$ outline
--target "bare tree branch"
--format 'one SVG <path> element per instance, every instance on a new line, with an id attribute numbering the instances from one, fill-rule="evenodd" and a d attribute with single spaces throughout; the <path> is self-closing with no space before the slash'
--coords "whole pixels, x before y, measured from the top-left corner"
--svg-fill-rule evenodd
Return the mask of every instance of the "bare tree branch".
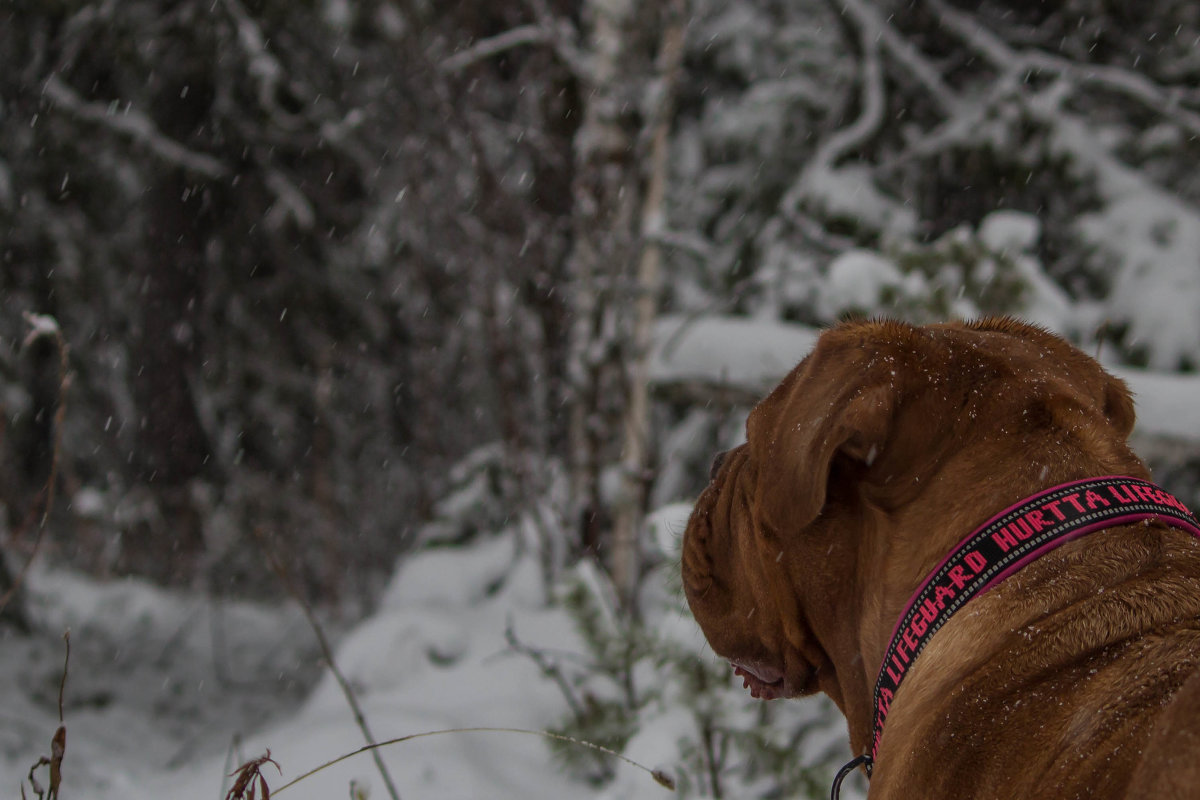
<path id="1" fill-rule="evenodd" d="M 534 24 L 524 25 L 479 41 L 441 61 L 440 68 L 447 73 L 457 73 L 474 64 L 518 47 L 532 45 L 549 45 L 556 55 L 579 79 L 587 80 L 590 71 L 585 58 L 564 34 L 554 31 L 551 18 L 545 18 Z"/>
<path id="2" fill-rule="evenodd" d="M 575 692 L 569 681 L 558 664 L 543 652 L 520 641 L 516 634 L 511 617 L 506 624 L 505 637 L 510 649 L 519 654 L 526 656 L 532 660 L 544 676 L 553 680 L 577 721 L 583 721 L 586 715 L 583 705 L 577 697 Z"/>
<path id="3" fill-rule="evenodd" d="M 53 508 L 56 487 L 58 482 L 67 396 L 73 377 L 70 367 L 69 346 L 56 319 L 52 317 L 25 312 L 24 316 L 31 328 L 21 347 L 27 348 L 37 340 L 44 337 L 52 341 L 57 349 L 59 360 L 57 408 L 54 413 L 53 439 L 50 466 L 42 496 L 43 501 L 38 529 L 27 562 L 0 599 L 0 613 L 17 596 L 33 564 L 46 533 L 49 516 Z M 25 623 L 23 609 L 19 608 L 14 612 L 19 624 Z"/>
<path id="4" fill-rule="evenodd" d="M 536 44 L 546 44 L 552 41 L 552 36 L 549 31 L 537 25 L 524 25 L 489 38 L 483 39 L 443 60 L 440 65 L 443 70 L 452 73 L 459 72 L 474 64 L 520 46 Z"/>
<path id="5" fill-rule="evenodd" d="M 904 150 L 880 162 L 877 169 L 881 173 L 887 173 L 916 158 L 923 158 L 940 152 L 967 139 L 1004 99 L 1016 96 L 1021 82 L 1018 76 L 1005 74 L 994 81 L 986 93 L 971 109 L 946 120 L 922 136 L 917 138 Z"/>
<path id="6" fill-rule="evenodd" d="M 265 183 L 274 194 L 276 199 L 264 217 L 264 223 L 274 230 L 282 229 L 287 219 L 291 219 L 303 230 L 310 230 L 316 222 L 316 213 L 307 196 L 279 169 L 269 169 L 265 175 Z"/>
<path id="7" fill-rule="evenodd" d="M 590 84 L 593 80 L 593 70 L 589 56 L 578 46 L 579 38 L 579 31 L 573 22 L 553 12 L 544 0 L 529 0 L 528 4 L 534 13 L 538 25 L 551 34 L 551 42 L 557 55 L 579 80 Z"/>
<path id="8" fill-rule="evenodd" d="M 218 179 L 228 176 L 229 170 L 225 164 L 211 156 L 190 150 L 161 132 L 151 119 L 142 112 L 130 109 L 118 112 L 114 111 L 107 104 L 89 103 L 80 97 L 56 76 L 52 75 L 46 80 L 42 92 L 59 107 L 71 114 L 86 121 L 96 123 L 114 132 L 127 137 L 144 146 L 162 160 L 210 179 Z"/>

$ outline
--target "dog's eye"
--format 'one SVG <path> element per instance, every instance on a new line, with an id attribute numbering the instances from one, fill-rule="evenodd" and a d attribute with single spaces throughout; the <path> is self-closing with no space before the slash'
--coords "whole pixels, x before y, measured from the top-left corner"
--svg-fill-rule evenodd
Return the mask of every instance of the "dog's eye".
<path id="1" fill-rule="evenodd" d="M 724 451 L 717 454 L 714 458 L 711 465 L 709 474 L 710 482 L 715 479 L 726 456 L 728 451 Z"/>

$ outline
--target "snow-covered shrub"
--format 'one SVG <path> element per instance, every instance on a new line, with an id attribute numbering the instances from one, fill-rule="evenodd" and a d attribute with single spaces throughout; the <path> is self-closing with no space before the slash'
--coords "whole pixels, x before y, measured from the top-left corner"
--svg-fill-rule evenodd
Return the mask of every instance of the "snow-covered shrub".
<path id="1" fill-rule="evenodd" d="M 513 478 L 503 445 L 496 443 L 477 448 L 455 464 L 448 471 L 446 492 L 433 504 L 432 521 L 421 529 L 422 543 L 448 545 L 467 542 L 480 533 L 502 530 L 509 521 L 511 510 L 510 502 L 514 494 Z"/>
<path id="2" fill-rule="evenodd" d="M 1064 292 L 1049 278 L 1033 253 L 1041 232 L 1036 217 L 1012 211 L 996 211 L 986 217 L 976 231 L 965 225 L 951 230 L 930 244 L 908 242 L 895 246 L 885 254 L 867 250 L 850 250 L 831 261 L 820 295 L 820 312 L 829 321 L 848 315 L 889 315 L 924 323 L 949 318 L 973 318 L 990 314 L 1015 314 L 1055 329 L 1069 328 L 1070 304 Z"/>

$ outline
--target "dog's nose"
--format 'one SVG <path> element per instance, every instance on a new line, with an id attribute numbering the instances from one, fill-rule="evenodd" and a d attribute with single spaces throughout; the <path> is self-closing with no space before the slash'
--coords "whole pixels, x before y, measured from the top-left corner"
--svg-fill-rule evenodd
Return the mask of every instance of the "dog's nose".
<path id="1" fill-rule="evenodd" d="M 711 465 L 709 474 L 710 482 L 714 481 L 729 451 L 722 451 L 715 456 Z"/>

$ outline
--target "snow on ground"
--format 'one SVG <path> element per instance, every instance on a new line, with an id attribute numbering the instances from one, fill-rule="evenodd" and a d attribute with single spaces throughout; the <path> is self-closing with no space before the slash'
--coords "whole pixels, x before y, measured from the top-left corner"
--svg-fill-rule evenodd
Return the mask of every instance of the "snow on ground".
<path id="1" fill-rule="evenodd" d="M 32 611 L 44 632 L 71 628 L 72 653 L 67 693 L 67 742 L 64 795 L 99 800 L 223 798 L 234 765 L 268 750 L 283 768 L 283 777 L 266 768 L 272 787 L 366 743 L 333 676 L 326 672 L 302 701 L 294 675 L 311 675 L 320 661 L 311 632 L 297 610 L 240 604 L 218 607 L 206 598 L 160 590 L 134 580 L 103 584 L 63 573 L 47 572 L 31 577 Z M 534 559 L 514 552 L 514 537 L 505 535 L 469 549 L 429 550 L 408 559 L 396 574 L 377 611 L 346 634 L 337 649 L 337 663 L 353 687 L 377 741 L 440 729 L 492 726 L 541 730 L 561 722 L 567 709 L 561 694 L 530 659 L 509 649 L 504 633 L 510 624 L 524 643 L 555 652 L 583 652 L 570 619 L 563 610 L 547 609 Z M 670 795 L 646 774 L 627 766 L 614 785 L 633 789 L 633 794 L 611 795 L 572 781 L 559 770 L 544 738 L 511 733 L 475 732 L 425 738 L 384 748 L 381 752 L 402 798 L 526 800 L 625 796 L 652 799 Z M 0 742 L 0 784 L 15 797 L 19 781 L 48 746 L 56 726 L 62 644 L 53 634 L 9 638 L 0 656 L 10 680 L 5 684 Z M 360 755 L 307 779 L 281 795 L 296 800 L 346 797 L 352 780 L 376 799 L 388 795 L 369 755 Z M 670 753 L 672 743 L 642 742 L 647 754 Z M 240 734 L 236 756 L 228 751 L 233 735 Z"/>
<path id="2" fill-rule="evenodd" d="M 347 797 L 352 783 L 377 800 L 389 796 L 369 754 L 358 755 L 280 792 L 284 783 L 365 743 L 332 673 L 313 681 L 321 660 L 306 622 L 294 607 L 219 603 L 198 594 L 163 590 L 133 579 L 102 583 L 63 572 L 38 570 L 30 577 L 31 609 L 40 634 L 6 639 L 0 661 L 10 679 L 0 687 L 0 786 L 12 796 L 37 756 L 47 753 L 55 727 L 63 645 L 56 632 L 70 627 L 72 648 L 66 695 L 67 746 L 62 796 L 104 800 L 221 800 L 236 765 L 269 750 L 284 774 L 265 767 L 274 797 L 316 800 Z M 338 635 L 337 663 L 356 693 L 377 741 L 450 728 L 491 727 L 543 730 L 563 722 L 569 709 L 558 689 L 528 656 L 513 651 L 505 636 L 510 625 L 521 642 L 560 659 L 580 658 L 586 650 L 568 613 L 547 603 L 533 552 L 510 531 L 464 548 L 426 550 L 404 559 L 374 614 Z M 618 761 L 614 781 L 600 788 L 567 777 L 542 737 L 504 732 L 467 732 L 420 738 L 380 750 L 402 798 L 447 800 L 662 800 L 673 795 L 641 770 Z M 650 705 L 625 755 L 674 776 L 680 740 L 696 733 L 685 690 L 658 672 L 639 679 L 665 681 L 660 700 Z M 846 750 L 844 723 L 823 704 L 813 701 L 776 709 L 814 721 L 821 729 L 799 757 L 808 761 Z M 703 651 L 702 636 L 689 616 L 666 613 L 655 625 L 660 636 Z M 653 515 L 657 543 L 670 553 L 689 508 L 677 503 Z M 760 707 L 731 680 L 721 700 L 742 723 L 753 725 Z M 668 579 L 660 573 L 647 589 L 647 606 L 669 607 Z M 862 797 L 848 786 L 846 800 Z"/>
<path id="3" fill-rule="evenodd" d="M 0 687 L 0 795 L 18 797 L 17 784 L 39 755 L 49 755 L 50 739 L 58 724 L 58 696 L 64 657 L 63 631 L 70 630 L 71 654 L 65 693 L 67 740 L 64 797 L 141 797 L 138 786 L 145 775 L 205 754 L 222 754 L 234 736 L 246 734 L 299 700 L 319 672 L 314 640 L 300 612 L 159 589 L 133 578 L 104 583 L 64 572 L 35 570 L 29 577 L 29 609 L 38 632 L 26 638 L 5 630 L 0 660 L 6 679 Z M 219 771 L 210 779 L 207 797 L 214 797 L 220 782 Z"/>
<path id="4" fill-rule="evenodd" d="M 513 538 L 506 536 L 469 550 L 431 550 L 409 559 L 396 575 L 377 612 L 354 629 L 339 648 L 338 662 L 370 717 L 373 734 L 379 741 L 428 730 L 488 726 L 543 729 L 560 721 L 564 702 L 553 683 L 542 678 L 533 661 L 508 649 L 504 634 L 510 623 L 525 643 L 578 650 L 571 622 L 562 611 L 546 610 L 535 565 L 528 559 L 514 565 Z M 558 798 L 574 796 L 579 789 L 557 772 L 544 739 L 506 733 L 462 733 L 391 746 L 382 753 L 403 797 L 432 798 Z M 271 747 L 282 756 L 286 744 L 289 775 L 364 743 L 333 677 L 327 673 L 295 717 L 253 738 L 250 751 Z M 361 757 L 313 777 L 288 792 L 295 798 L 343 797 L 351 779 L 376 787 L 371 796 L 386 796 L 370 757 Z"/>

